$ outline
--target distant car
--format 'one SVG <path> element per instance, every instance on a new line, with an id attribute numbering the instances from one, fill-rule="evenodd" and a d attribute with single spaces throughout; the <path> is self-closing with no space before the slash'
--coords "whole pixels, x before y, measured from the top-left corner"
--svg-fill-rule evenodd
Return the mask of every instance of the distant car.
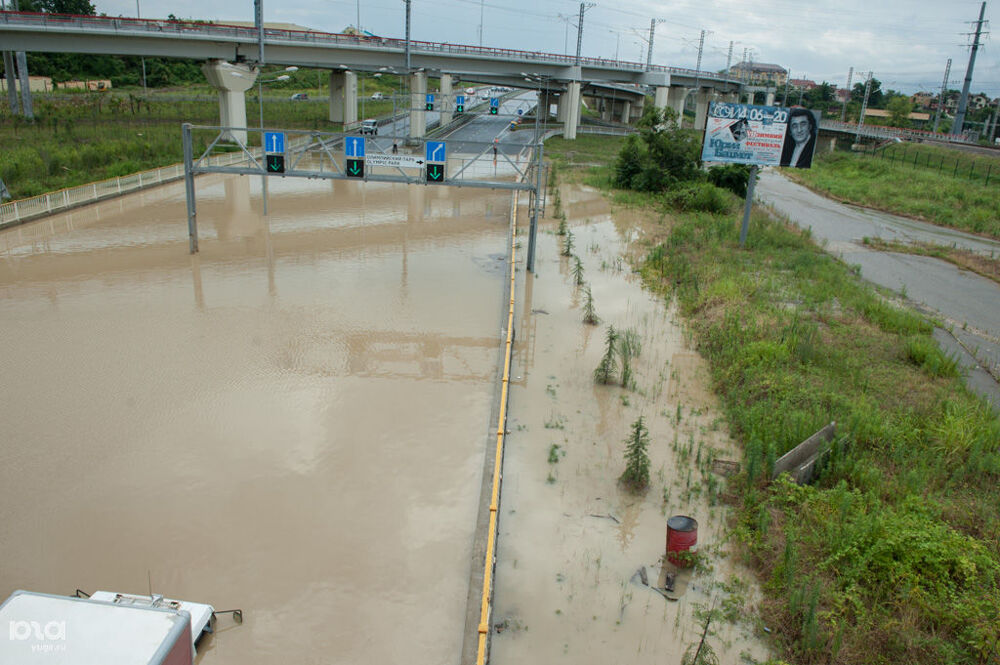
<path id="1" fill-rule="evenodd" d="M 290 96 L 290 100 L 299 101 L 308 100 L 308 93 L 295 93 Z"/>
<path id="2" fill-rule="evenodd" d="M 477 90 L 473 87 L 469 87 L 465 89 L 465 94 L 468 96 L 475 96 Z"/>
<path id="3" fill-rule="evenodd" d="M 378 127 L 377 120 L 373 119 L 366 119 L 362 121 L 360 128 L 360 133 L 363 135 L 369 134 L 373 136 L 376 136 L 378 132 Z"/>
<path id="4" fill-rule="evenodd" d="M 482 91 L 480 95 L 480 99 L 485 100 L 490 99 L 491 95 L 492 94 L 488 91 Z"/>
<path id="5" fill-rule="evenodd" d="M 384 96 L 382 92 L 374 92 L 371 96 L 372 101 L 373 100 L 380 100 L 384 99 Z"/>

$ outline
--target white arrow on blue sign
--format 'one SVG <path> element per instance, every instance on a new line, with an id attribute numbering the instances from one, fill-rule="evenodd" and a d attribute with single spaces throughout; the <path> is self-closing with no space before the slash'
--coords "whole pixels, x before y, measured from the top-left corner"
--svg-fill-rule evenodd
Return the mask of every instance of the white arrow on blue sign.
<path id="1" fill-rule="evenodd" d="M 425 146 L 426 152 L 426 162 L 442 163 L 446 162 L 446 146 L 445 142 L 427 141 Z"/>
<path id="2" fill-rule="evenodd" d="M 426 103 L 433 103 L 434 101 L 434 94 L 426 94 Z"/>
<path id="3" fill-rule="evenodd" d="M 365 137 L 345 137 L 345 156 L 349 158 L 365 158 Z"/>
<path id="4" fill-rule="evenodd" d="M 493 107 L 498 107 L 499 105 L 499 98 L 491 98 L 490 101 L 490 105 Z"/>
<path id="5" fill-rule="evenodd" d="M 265 132 L 264 139 L 265 149 L 267 153 L 284 153 L 285 149 L 284 145 L 285 141 L 285 134 L 282 132 Z"/>
<path id="6" fill-rule="evenodd" d="M 460 105 L 464 105 L 465 101 L 465 96 L 463 95 L 457 95 L 456 98 L 456 104 Z"/>

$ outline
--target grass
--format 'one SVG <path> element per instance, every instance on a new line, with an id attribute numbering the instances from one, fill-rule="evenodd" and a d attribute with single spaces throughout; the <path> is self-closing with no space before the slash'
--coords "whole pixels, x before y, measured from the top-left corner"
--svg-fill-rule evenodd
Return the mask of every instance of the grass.
<path id="1" fill-rule="evenodd" d="M 16 200 L 51 191 L 177 163 L 183 160 L 180 125 L 185 122 L 206 125 L 219 125 L 218 100 L 210 96 L 194 97 L 188 91 L 174 96 L 152 95 L 144 98 L 134 95 L 98 93 L 82 94 L 57 94 L 35 97 L 35 122 L 12 116 L 5 104 L 0 112 L 0 176 Z M 267 127 L 337 131 L 341 125 L 329 122 L 327 100 L 292 101 L 283 93 L 282 97 L 264 96 L 264 123 Z M 392 114 L 392 101 L 373 102 L 367 100 L 364 112 L 370 116 Z M 247 124 L 255 128 L 260 121 L 256 95 L 247 95 Z M 259 143 L 259 135 L 249 135 L 250 143 Z M 195 144 L 196 152 L 206 146 Z"/>
<path id="2" fill-rule="evenodd" d="M 785 174 L 814 189 L 842 200 L 994 238 L 1000 237 L 1000 159 L 983 157 L 936 146 L 908 145 L 904 161 L 901 147 L 892 147 L 878 157 L 841 152 L 819 154 L 811 169 L 786 169 Z M 989 185 L 984 181 L 988 165 L 992 165 Z M 979 176 L 969 179 L 969 169 L 974 169 Z"/>
<path id="3" fill-rule="evenodd" d="M 983 400 L 968 392 L 957 364 L 934 344 L 931 325 L 917 313 L 894 305 L 844 264 L 821 250 L 808 234 L 758 210 L 753 215 L 746 251 L 738 247 L 739 217 L 736 213 L 682 212 L 670 206 L 668 197 L 612 192 L 612 198 L 655 209 L 664 220 L 646 236 L 655 239 L 641 269 L 647 287 L 677 301 L 700 351 L 709 363 L 714 390 L 721 398 L 729 431 L 744 444 L 742 471 L 729 480 L 736 507 L 730 535 L 762 583 L 761 620 L 768 626 L 782 658 L 797 663 L 954 665 L 998 662 L 1000 651 L 1000 421 Z M 830 457 L 815 486 L 800 487 L 784 479 L 769 482 L 773 460 L 830 421 L 839 423 Z M 585 176 L 600 182 L 600 168 Z"/>

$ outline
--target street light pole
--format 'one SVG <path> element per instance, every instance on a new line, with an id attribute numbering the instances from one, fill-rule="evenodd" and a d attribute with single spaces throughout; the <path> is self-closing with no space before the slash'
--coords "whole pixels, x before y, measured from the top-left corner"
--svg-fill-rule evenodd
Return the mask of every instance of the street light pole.
<path id="1" fill-rule="evenodd" d="M 141 57 L 142 67 L 142 81 L 143 85 L 144 95 L 147 94 L 147 90 L 146 71 L 144 57 L 145 56 Z M 140 8 L 139 0 L 136 0 L 137 15 L 137 19 L 141 19 Z"/>

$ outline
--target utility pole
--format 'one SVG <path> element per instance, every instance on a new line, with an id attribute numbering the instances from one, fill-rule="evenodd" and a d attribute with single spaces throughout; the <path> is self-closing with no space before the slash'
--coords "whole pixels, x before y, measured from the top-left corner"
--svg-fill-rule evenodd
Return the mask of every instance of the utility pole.
<path id="1" fill-rule="evenodd" d="M 650 71 L 651 67 L 651 61 L 653 53 L 655 27 L 657 23 L 664 22 L 664 19 L 657 19 L 651 19 L 646 64 L 646 71 Z"/>
<path id="2" fill-rule="evenodd" d="M 733 51 L 734 42 L 730 40 L 727 59 L 726 74 L 727 78 L 730 75 L 731 64 Z"/>
<path id="3" fill-rule="evenodd" d="M 969 93 L 971 85 L 976 56 L 978 51 L 986 4 L 985 0 L 981 5 L 981 9 L 976 26 L 975 36 L 971 51 L 963 88 L 953 125 L 952 134 L 961 134 L 963 129 Z"/>
<path id="4" fill-rule="evenodd" d="M 936 133 L 938 130 L 939 122 L 945 102 L 945 97 L 947 93 L 947 86 L 950 74 L 950 70 L 952 62 L 950 57 L 947 62 L 940 95 L 932 131 Z"/>
<path id="5" fill-rule="evenodd" d="M 596 6 L 594 2 L 581 2 L 580 4 L 578 24 L 578 36 L 576 52 L 575 65 L 580 66 L 582 44 L 583 28 L 584 15 L 585 11 Z"/>
<path id="6" fill-rule="evenodd" d="M 787 107 L 788 90 L 791 83 L 791 70 L 789 70 L 786 76 L 786 82 L 784 88 L 784 92 L 781 107 Z M 801 93 L 800 95 L 800 105 L 801 103 Z"/>
<path id="7" fill-rule="evenodd" d="M 846 89 L 847 93 L 844 100 L 842 108 L 841 118 L 841 122 L 846 122 L 846 108 L 847 104 L 851 97 L 851 89 L 853 74 L 853 67 L 850 67 L 849 70 L 849 76 L 848 74 Z"/>
<path id="8" fill-rule="evenodd" d="M 484 1 L 486 0 L 481 0 L 481 12 L 479 28 L 479 46 L 482 47 L 483 45 L 484 19 Z"/>
<path id="9" fill-rule="evenodd" d="M 873 75 L 873 71 L 870 70 L 866 83 L 864 96 L 858 122 L 855 143 L 856 144 L 860 144 L 860 137 L 861 129 L 863 125 L 871 88 L 871 83 Z"/>
<path id="10" fill-rule="evenodd" d="M 411 15 L 411 0 L 404 0 L 406 6 L 405 13 L 405 65 L 406 73 L 409 74 L 411 69 L 410 48 L 410 37 Z"/>
<path id="11" fill-rule="evenodd" d="M 702 60 L 704 41 L 706 31 L 702 30 L 700 34 L 696 71 L 695 91 L 697 92 L 700 82 L 700 69 Z"/>
<path id="12" fill-rule="evenodd" d="M 259 49 L 258 58 L 258 65 L 261 66 L 265 63 L 264 52 L 264 32 L 263 9 L 263 0 L 254 0 L 255 18 L 255 26 L 258 32 L 258 45 Z M 257 75 L 261 75 L 262 72 Z"/>
<path id="13" fill-rule="evenodd" d="M 144 56 L 141 57 L 142 75 L 142 81 L 143 85 L 144 95 L 147 94 L 146 70 Z M 137 15 L 137 19 L 141 19 L 139 0 L 136 0 Z"/>

